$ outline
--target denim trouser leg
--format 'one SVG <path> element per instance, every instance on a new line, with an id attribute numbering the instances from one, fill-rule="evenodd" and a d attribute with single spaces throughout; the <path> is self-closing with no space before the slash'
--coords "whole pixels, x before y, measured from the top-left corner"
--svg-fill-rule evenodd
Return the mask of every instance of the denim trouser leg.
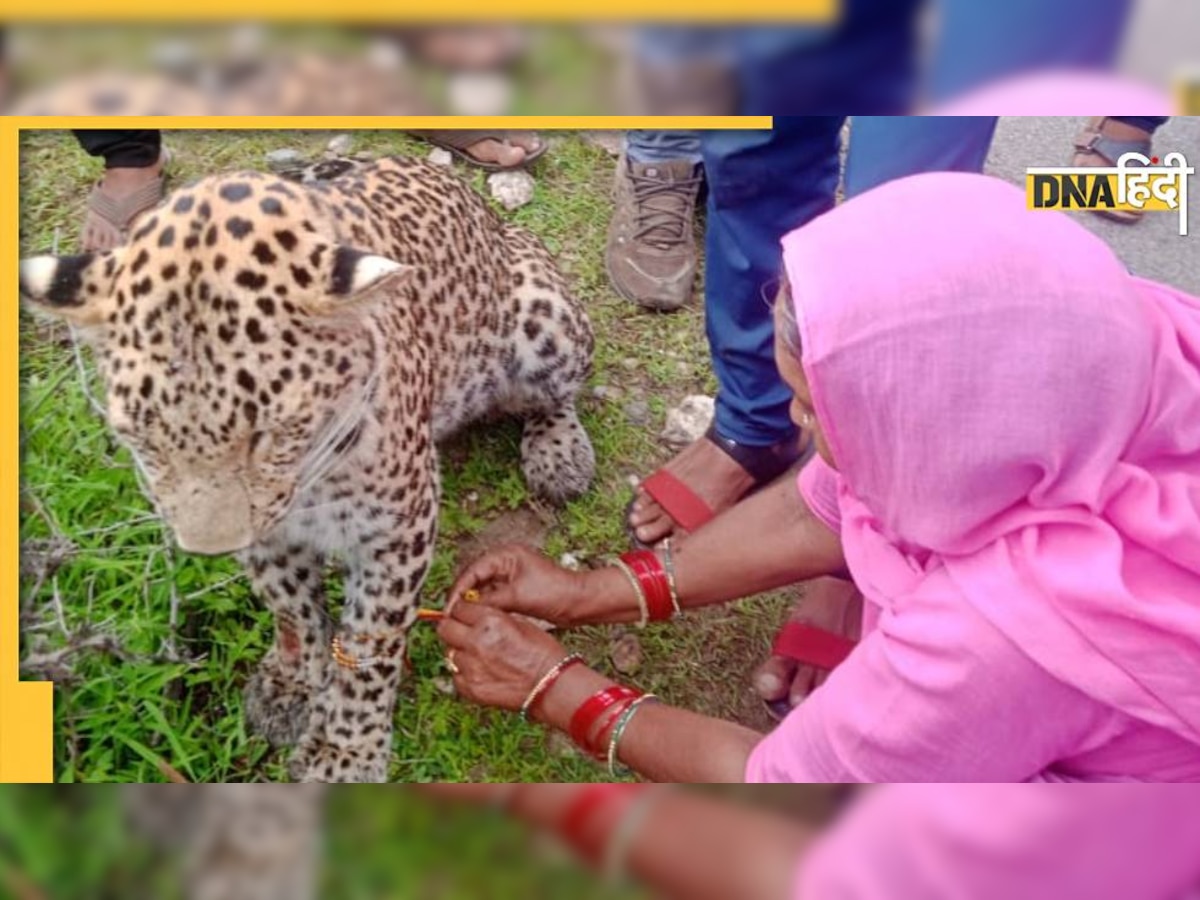
<path id="1" fill-rule="evenodd" d="M 701 132 L 684 130 L 676 131 L 632 130 L 626 133 L 625 149 L 627 157 L 634 163 L 663 163 L 678 160 L 686 159 L 694 164 L 702 161 L 701 142 Z"/>
<path id="2" fill-rule="evenodd" d="M 1169 120 L 1169 117 L 1136 117 L 1114 116 L 1113 119 L 1148 132 L 1152 135 L 1163 125 Z"/>
<path id="3" fill-rule="evenodd" d="M 997 123 L 996 117 L 903 116 L 899 117 L 857 116 L 851 119 L 850 148 L 846 166 L 845 191 L 847 197 L 852 197 L 890 180 L 924 172 L 947 171 L 982 172 Z"/>
<path id="4" fill-rule="evenodd" d="M 769 304 L 778 283 L 781 267 L 780 240 L 784 234 L 833 207 L 838 177 L 838 140 L 842 117 L 777 117 L 772 132 L 710 132 L 703 137 L 704 163 L 709 185 L 705 281 L 707 328 L 714 369 L 720 385 L 717 399 L 716 426 L 721 435 L 744 444 L 762 446 L 775 443 L 795 432 L 788 413 L 791 395 L 774 365 L 773 322 Z"/>

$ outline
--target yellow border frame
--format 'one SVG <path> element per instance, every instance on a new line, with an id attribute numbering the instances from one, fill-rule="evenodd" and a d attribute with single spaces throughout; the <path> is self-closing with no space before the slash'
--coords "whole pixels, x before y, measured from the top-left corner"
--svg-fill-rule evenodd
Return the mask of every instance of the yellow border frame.
<path id="1" fill-rule="evenodd" d="M 13 117 L 0 119 L 0 177 L 6 189 L 0 190 L 0 250 L 0 282 L 3 286 L 4 310 L 13 328 L 0 329 L 0 426 L 4 435 L 0 455 L 0 561 L 0 783 L 44 783 L 54 781 L 52 743 L 53 685 L 48 682 L 21 682 L 18 677 L 19 537 L 19 348 L 17 268 L 19 257 L 19 139 L 22 130 L 118 127 L 160 128 L 165 130 L 228 129 L 359 130 L 373 128 L 525 128 L 543 130 L 587 130 L 645 128 L 676 129 L 771 129 L 772 117 L 527 117 L 92 117 Z"/>
<path id="2" fill-rule="evenodd" d="M 171 22 L 310 21 L 314 23 L 383 22 L 519 21 L 532 22 L 605 22 L 670 21 L 687 23 L 800 21 L 818 23 L 834 21 L 840 10 L 842 0 L 757 0 L 751 3 L 734 0 L 661 0 L 649 4 L 635 0 L 609 0 L 601 4 L 564 3 L 553 0 L 521 0 L 500 4 L 483 0 L 443 0 L 437 3 L 409 3 L 390 7 L 373 0 L 260 0 L 255 4 L 232 0 L 209 0 L 204 4 L 165 4 L 152 7 L 142 0 L 111 0 L 100 7 L 92 0 L 57 0 L 41 3 L 13 0 L 5 17 L 11 22 L 67 24 L 96 21 L 142 24 Z"/>

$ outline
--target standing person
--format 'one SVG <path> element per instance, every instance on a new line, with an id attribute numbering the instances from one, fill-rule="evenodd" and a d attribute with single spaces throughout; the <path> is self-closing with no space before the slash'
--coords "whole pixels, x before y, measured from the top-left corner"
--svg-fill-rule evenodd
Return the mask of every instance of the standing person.
<path id="1" fill-rule="evenodd" d="M 1168 121 L 1168 117 L 1101 116 L 1089 118 L 1075 140 L 1075 153 L 1073 165 L 1107 167 L 1115 166 L 1120 157 L 1127 153 L 1138 153 L 1148 159 L 1152 158 L 1152 140 L 1157 130 Z M 1137 224 L 1145 214 L 1139 210 L 1095 210 L 1096 214 L 1124 224 Z"/>
<path id="2" fill-rule="evenodd" d="M 157 205 L 165 195 L 165 170 L 169 157 L 163 147 L 161 130 L 75 130 L 74 134 L 83 150 L 91 156 L 104 159 L 105 173 L 89 194 L 80 243 L 82 251 L 88 252 L 109 250 L 124 243 L 128 237 L 130 225 L 139 214 Z"/>

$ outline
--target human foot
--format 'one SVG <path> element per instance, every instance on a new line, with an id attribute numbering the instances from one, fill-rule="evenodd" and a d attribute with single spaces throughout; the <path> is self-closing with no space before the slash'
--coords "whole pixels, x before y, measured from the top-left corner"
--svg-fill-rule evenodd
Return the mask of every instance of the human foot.
<path id="1" fill-rule="evenodd" d="M 763 447 L 744 446 L 718 436 L 713 428 L 709 433 L 689 446 L 657 472 L 642 483 L 630 507 L 628 523 L 633 536 L 642 544 L 653 545 L 667 537 L 697 528 L 708 519 L 730 507 L 755 488 L 775 480 L 803 456 L 805 448 L 811 443 L 806 435 Z"/>
<path id="2" fill-rule="evenodd" d="M 862 596 L 852 582 L 834 578 L 821 578 L 808 583 L 785 624 L 798 623 L 837 637 L 856 641 L 861 637 L 862 619 Z M 753 683 L 756 692 L 762 697 L 773 717 L 781 719 L 826 680 L 832 668 L 829 664 L 807 665 L 793 657 L 774 653 L 754 672 Z M 820 642 L 829 646 L 814 647 L 814 657 L 837 655 L 839 641 L 827 640 Z"/>
<path id="3" fill-rule="evenodd" d="M 524 131 L 431 130 L 410 132 L 437 146 L 449 151 L 470 164 L 492 171 L 517 168 L 528 164 L 545 153 L 546 144 L 536 133 Z"/>
<path id="4" fill-rule="evenodd" d="M 124 243 L 134 220 L 143 212 L 156 206 L 164 196 L 165 190 L 164 172 L 168 157 L 165 151 L 156 164 L 141 168 L 109 168 L 88 197 L 87 212 L 81 234 L 81 249 L 85 252 L 98 252 L 112 249 Z"/>
<path id="5" fill-rule="evenodd" d="M 1091 117 L 1075 140 L 1075 153 L 1073 165 L 1079 167 L 1113 167 L 1125 153 L 1135 152 L 1149 158 L 1152 152 L 1152 137 L 1149 131 L 1110 117 Z M 1134 224 L 1141 220 L 1144 214 L 1141 210 L 1095 209 L 1096 214 L 1111 220 L 1127 224 Z"/>

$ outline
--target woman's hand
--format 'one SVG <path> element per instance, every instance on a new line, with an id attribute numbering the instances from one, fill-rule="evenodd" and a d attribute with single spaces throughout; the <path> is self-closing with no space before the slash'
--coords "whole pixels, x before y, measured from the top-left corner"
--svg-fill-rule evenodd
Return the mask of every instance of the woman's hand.
<path id="1" fill-rule="evenodd" d="M 583 576 L 558 566 L 532 548 L 524 545 L 507 545 L 489 552 L 466 568 L 460 575 L 451 589 L 448 602 L 448 608 L 458 607 L 467 590 L 476 590 L 485 604 L 510 612 L 515 612 L 560 626 L 572 624 L 574 612 L 579 609 Z"/>
<path id="2" fill-rule="evenodd" d="M 561 644 L 535 624 L 481 604 L 461 602 L 454 604 L 438 629 L 438 635 L 449 648 L 448 659 L 455 670 L 454 683 L 460 696 L 481 705 L 518 711 L 538 681 L 568 654 Z"/>

